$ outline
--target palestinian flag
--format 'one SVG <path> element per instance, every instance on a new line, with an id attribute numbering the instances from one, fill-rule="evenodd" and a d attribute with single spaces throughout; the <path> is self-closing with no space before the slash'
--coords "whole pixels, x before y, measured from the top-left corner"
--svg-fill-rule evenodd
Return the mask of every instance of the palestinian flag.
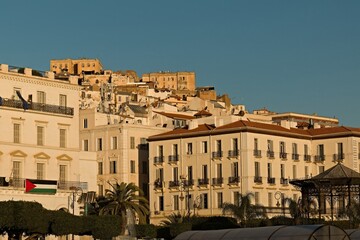
<path id="1" fill-rule="evenodd" d="M 25 193 L 42 194 L 55 194 L 57 190 L 57 181 L 51 180 L 42 180 L 26 179 L 25 182 Z"/>

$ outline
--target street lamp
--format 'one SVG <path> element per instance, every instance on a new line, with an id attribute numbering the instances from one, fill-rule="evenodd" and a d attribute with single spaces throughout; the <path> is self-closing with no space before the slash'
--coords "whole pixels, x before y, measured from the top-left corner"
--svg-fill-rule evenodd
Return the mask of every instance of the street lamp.
<path id="1" fill-rule="evenodd" d="M 186 176 L 181 176 L 180 179 L 181 179 L 180 186 L 181 195 L 180 196 L 180 200 L 183 201 L 184 199 L 183 192 L 186 191 L 187 197 L 186 195 L 187 203 L 186 202 L 187 213 L 188 218 L 190 221 L 190 196 L 189 192 L 190 188 L 189 187 L 189 183 L 186 179 Z"/>
<path id="2" fill-rule="evenodd" d="M 278 192 L 275 192 L 275 196 L 274 196 L 277 201 L 276 205 L 279 209 L 280 205 L 281 205 L 282 209 L 283 216 L 285 217 L 285 205 L 283 192 L 282 194 L 280 191 L 276 191 Z M 279 200 L 281 200 L 281 204 L 280 204 Z"/>
<path id="3" fill-rule="evenodd" d="M 83 192 L 81 187 L 79 187 L 71 186 L 70 189 L 72 192 L 70 196 L 68 198 L 68 206 L 69 204 L 71 206 L 72 210 L 72 214 L 75 215 L 75 200 L 76 196 L 81 196 Z M 72 234 L 72 240 L 74 240 L 74 234 Z M 72 202 L 71 205 L 70 204 L 70 202 Z"/>

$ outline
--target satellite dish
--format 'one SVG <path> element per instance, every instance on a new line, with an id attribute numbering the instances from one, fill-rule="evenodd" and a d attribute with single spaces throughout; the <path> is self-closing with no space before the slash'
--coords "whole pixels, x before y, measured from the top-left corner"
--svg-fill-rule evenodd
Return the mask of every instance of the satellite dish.
<path id="1" fill-rule="evenodd" d="M 239 113 L 240 116 L 244 116 L 245 114 L 245 113 L 242 109 Z"/>

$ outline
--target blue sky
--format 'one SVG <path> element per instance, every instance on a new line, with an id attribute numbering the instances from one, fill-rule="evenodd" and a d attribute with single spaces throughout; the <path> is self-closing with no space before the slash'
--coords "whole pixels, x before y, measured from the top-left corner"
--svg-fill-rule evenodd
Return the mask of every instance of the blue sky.
<path id="1" fill-rule="evenodd" d="M 359 93 L 360 83 L 360 1 L 304 0 L 300 1 L 286 0 L 228 0 L 224 1 L 206 0 L 191 0 L 171 1 L 167 0 L 99 1 L 92 0 L 82 1 L 50 1 L 46 0 L 28 1 L 12 1 L 0 2 L 0 63 L 18 66 L 24 66 L 39 70 L 49 70 L 49 59 L 76 58 L 84 57 L 100 59 L 106 69 L 117 70 L 133 69 L 140 75 L 145 72 L 164 71 L 196 71 L 197 86 L 214 86 L 219 94 L 228 93 L 234 103 L 244 104 L 249 111 L 265 107 L 276 112 L 295 112 L 311 114 L 315 113 L 321 116 L 337 117 L 342 125 L 360 127 Z"/>

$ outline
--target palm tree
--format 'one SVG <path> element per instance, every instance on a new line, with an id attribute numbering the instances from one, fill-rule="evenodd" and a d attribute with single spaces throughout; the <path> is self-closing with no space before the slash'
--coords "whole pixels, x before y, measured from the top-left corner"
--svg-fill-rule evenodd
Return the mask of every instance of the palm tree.
<path id="1" fill-rule="evenodd" d="M 266 217 L 266 211 L 264 207 L 260 205 L 255 205 L 251 203 L 251 199 L 252 197 L 253 199 L 254 195 L 253 193 L 248 193 L 244 195 L 243 194 L 239 194 L 238 204 L 226 203 L 223 204 L 223 214 L 229 213 L 233 215 L 240 223 L 246 227 L 246 225 L 247 221 L 258 218 L 262 218 Z"/>
<path id="2" fill-rule="evenodd" d="M 105 197 L 103 201 L 101 201 L 101 205 L 104 204 L 100 211 L 100 215 L 117 215 L 121 216 L 122 220 L 121 233 L 124 234 L 126 229 L 126 221 L 129 214 L 130 213 L 139 217 L 140 223 L 146 223 L 146 217 L 149 213 L 149 209 L 148 200 L 144 197 L 141 189 L 133 183 L 126 183 L 125 182 L 113 184 L 109 183 L 112 189 L 105 189 Z"/>
<path id="3" fill-rule="evenodd" d="M 285 206 L 287 203 L 290 213 L 291 217 L 294 219 L 294 223 L 297 224 L 299 224 L 302 216 L 302 212 L 301 199 L 300 199 L 297 201 L 291 198 L 285 198 L 284 201 Z"/>
<path id="4" fill-rule="evenodd" d="M 180 214 L 179 212 L 177 213 L 173 212 L 173 213 L 167 216 L 166 215 L 166 220 L 162 220 L 161 223 L 161 225 L 168 226 L 175 223 L 180 223 L 184 222 L 185 218 L 185 216 Z"/>

